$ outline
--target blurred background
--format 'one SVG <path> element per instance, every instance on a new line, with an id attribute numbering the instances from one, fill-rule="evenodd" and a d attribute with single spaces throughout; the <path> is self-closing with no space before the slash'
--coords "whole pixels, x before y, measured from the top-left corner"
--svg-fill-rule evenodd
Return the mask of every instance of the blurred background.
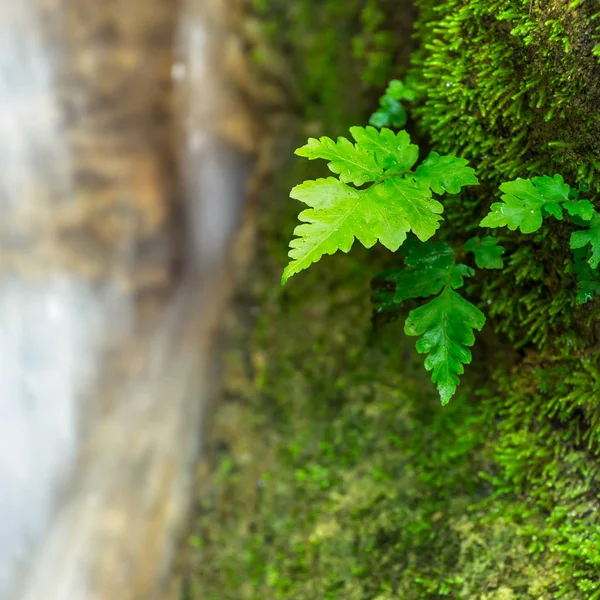
<path id="1" fill-rule="evenodd" d="M 378 272 L 398 266 L 398 257 L 379 246 L 336 253 L 282 288 L 280 282 L 300 206 L 288 198 L 293 185 L 329 174 L 324 161 L 300 160 L 293 152 L 310 137 L 346 135 L 350 126 L 369 122 L 391 80 L 403 80 L 415 101 L 389 103 L 425 156 L 430 149 L 467 158 L 477 169 L 481 187 L 444 199 L 449 233 L 459 242 L 486 211 L 503 181 L 557 172 L 594 200 L 599 185 L 600 14 L 595 2 L 538 2 L 519 0 L 0 0 L 0 600 L 365 600 L 600 598 L 599 421 L 598 311 L 576 307 L 575 269 L 562 222 L 531 243 L 509 233 L 510 268 L 477 280 L 470 291 L 491 318 L 456 398 L 443 409 L 411 339 L 401 334 L 401 321 L 384 328 L 373 318 L 371 281 Z"/>
<path id="2" fill-rule="evenodd" d="M 240 221 L 266 138 L 247 89 L 249 76 L 239 31 L 245 3 L 238 0 L 102 0 L 0 0 L 0 210 L 0 598 L 8 600 L 120 600 L 177 597 L 171 586 L 171 571 L 189 506 L 213 366 L 208 356 L 227 290 L 226 264 L 231 237 Z"/>

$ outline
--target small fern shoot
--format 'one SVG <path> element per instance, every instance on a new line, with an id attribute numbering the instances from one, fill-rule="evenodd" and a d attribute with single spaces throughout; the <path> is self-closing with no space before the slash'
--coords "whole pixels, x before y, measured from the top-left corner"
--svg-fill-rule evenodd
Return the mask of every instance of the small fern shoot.
<path id="1" fill-rule="evenodd" d="M 406 125 L 407 117 L 407 112 L 401 102 L 406 101 L 411 102 L 415 100 L 416 96 L 415 91 L 409 86 L 398 80 L 392 80 L 389 84 L 385 94 L 380 100 L 380 108 L 370 117 L 369 124 L 377 128 L 386 127 L 392 127 L 398 129 L 402 128 Z"/>
<path id="2" fill-rule="evenodd" d="M 600 215 L 588 199 L 579 199 L 579 191 L 565 183 L 561 175 L 557 174 L 553 177 L 543 176 L 504 182 L 499 188 L 504 193 L 501 198 L 502 202 L 492 204 L 490 213 L 479 223 L 483 227 L 495 228 L 505 226 L 512 230 L 518 229 L 524 234 L 537 232 L 542 226 L 543 218 L 551 216 L 563 221 L 565 210 L 572 224 L 586 228 L 572 232 L 570 242 L 574 263 L 567 268 L 576 278 L 579 287 L 575 302 L 579 305 L 584 304 L 600 292 L 600 278 L 596 271 L 600 261 Z"/>

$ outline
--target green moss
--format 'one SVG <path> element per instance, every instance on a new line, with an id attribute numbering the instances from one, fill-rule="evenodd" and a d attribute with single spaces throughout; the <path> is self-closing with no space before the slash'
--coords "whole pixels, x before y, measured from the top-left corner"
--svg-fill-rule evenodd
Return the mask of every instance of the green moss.
<path id="1" fill-rule="evenodd" d="M 528 0 L 419 0 L 420 13 L 415 29 L 420 47 L 413 57 L 412 79 L 420 91 L 421 103 L 413 110 L 420 129 L 429 136 L 435 149 L 464 156 L 475 164 L 482 186 L 470 196 L 447 201 L 446 206 L 454 240 L 472 234 L 498 193 L 498 184 L 517 177 L 561 173 L 572 183 L 598 192 L 600 185 L 600 66 L 592 51 L 600 34 L 600 8 L 589 2 L 532 2 Z M 477 293 L 491 304 L 494 327 L 522 346 L 533 343 L 541 347 L 569 330 L 586 335 L 581 326 L 588 311 L 575 310 L 576 279 L 566 272 L 572 260 L 568 246 L 570 227 L 563 223 L 550 224 L 542 237 L 508 235 L 507 244 L 512 252 L 509 268 L 486 282 Z"/>
<path id="2" fill-rule="evenodd" d="M 416 3 L 421 10 L 416 32 L 422 44 L 414 59 L 414 75 L 420 79 L 426 101 L 416 112 L 420 125 L 444 152 L 453 152 L 478 162 L 478 174 L 482 179 L 494 182 L 521 176 L 559 172 L 574 182 L 585 181 L 598 191 L 600 184 L 600 115 L 597 108 L 600 103 L 600 67 L 593 51 L 599 32 L 600 12 L 594 2 L 580 2 L 513 0 L 421 0 Z"/>
<path id="3" fill-rule="evenodd" d="M 528 550 L 555 563 L 555 576 L 543 592 L 558 598 L 600 598 L 598 524 L 595 507 L 598 499 L 598 414 L 599 404 L 596 308 L 575 306 L 575 282 L 567 270 L 572 261 L 568 247 L 570 227 L 557 222 L 536 236 L 506 235 L 507 267 L 501 272 L 485 276 L 470 290 L 480 297 L 498 336 L 490 343 L 490 356 L 506 355 L 506 349 L 498 350 L 506 340 L 509 344 L 514 367 L 497 369 L 488 388 L 481 392 L 482 406 L 494 423 L 483 451 L 494 466 L 494 494 L 486 503 L 491 516 L 502 502 L 529 541 Z M 502 180 L 559 172 L 585 190 L 600 190 L 600 68 L 594 49 L 600 34 L 600 13 L 595 2 L 552 2 L 468 0 L 422 0 L 417 3 L 421 11 L 416 28 L 420 46 L 413 60 L 413 77 L 421 83 L 421 102 L 414 114 L 437 150 L 455 153 L 475 161 L 483 186 L 470 198 L 459 198 L 447 204 L 453 239 L 466 236 L 489 207 Z"/>
<path id="4" fill-rule="evenodd" d="M 472 380 L 481 390 L 477 398 L 467 385 L 449 408 L 442 409 L 408 342 L 403 342 L 398 324 L 374 334 L 369 323 L 368 278 L 386 256 L 374 259 L 362 251 L 330 259 L 327 267 L 300 275 L 295 285 L 280 290 L 276 285 L 286 257 L 281 249 L 296 216 L 292 205 L 269 206 L 262 214 L 260 260 L 243 280 L 235 314 L 228 328 L 225 405 L 221 410 L 215 430 L 231 448 L 215 462 L 216 500 L 198 523 L 194 599 L 337 599 L 419 600 L 444 598 L 535 599 L 567 598 L 575 600 L 594 598 L 598 584 L 594 484 L 597 480 L 597 442 L 583 413 L 600 393 L 600 376 L 594 363 L 566 354 L 540 360 L 536 353 L 515 372 L 498 371 L 495 386 Z M 479 353 L 472 368 L 484 376 L 485 358 Z"/>
<path id="5" fill-rule="evenodd" d="M 280 185 L 269 190 L 261 222 L 259 260 L 244 279 L 228 335 L 225 400 L 215 430 L 231 447 L 215 463 L 211 498 L 198 524 L 193 599 L 334 599 L 423 600 L 443 598 L 497 600 L 600 600 L 600 519 L 597 508 L 600 491 L 600 371 L 597 303 L 575 307 L 576 284 L 570 272 L 569 224 L 554 223 L 537 236 L 505 235 L 506 269 L 482 274 L 468 290 L 490 317 L 458 399 L 443 410 L 398 323 L 374 334 L 369 323 L 369 279 L 395 258 L 384 251 L 331 257 L 281 291 L 278 285 L 298 207 L 281 201 L 292 185 L 308 177 L 296 162 L 286 169 Z M 451 242 L 469 237 L 505 179 L 561 172 L 570 183 L 600 191 L 600 103 L 599 18 L 596 3 L 577 0 L 417 0 L 416 50 L 410 75 L 421 99 L 413 114 L 416 125 L 437 151 L 458 153 L 476 163 L 483 185 L 471 196 L 454 197 L 446 203 Z M 277 3 L 273 0 L 262 7 L 283 25 L 273 30 L 274 43 L 288 47 L 299 78 L 298 114 L 316 130 L 335 135 L 352 122 L 363 122 L 390 75 L 403 75 L 401 22 L 408 13 L 386 2 L 324 2 Z"/>

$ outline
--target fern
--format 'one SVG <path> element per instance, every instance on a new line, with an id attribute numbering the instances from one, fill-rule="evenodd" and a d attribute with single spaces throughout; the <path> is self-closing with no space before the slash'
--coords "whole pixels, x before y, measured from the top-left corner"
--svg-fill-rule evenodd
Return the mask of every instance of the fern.
<path id="1" fill-rule="evenodd" d="M 378 241 L 391 251 L 395 251 L 405 242 L 408 232 L 413 232 L 422 242 L 431 238 L 439 227 L 444 207 L 432 194 L 457 193 L 465 186 L 478 183 L 472 168 L 468 167 L 466 160 L 452 156 L 440 156 L 433 151 L 415 171 L 411 170 L 418 159 L 418 147 L 410 143 L 410 136 L 404 131 L 397 133 L 385 128 L 379 131 L 372 127 L 354 127 L 349 129 L 356 144 L 341 136 L 335 143 L 331 138 L 312 139 L 295 153 L 309 159 L 326 159 L 330 170 L 339 177 L 307 181 L 293 188 L 290 195 L 308 206 L 298 217 L 302 223 L 294 231 L 295 238 L 291 242 L 289 255 L 292 260 L 283 273 L 282 282 L 321 259 L 324 254 L 333 254 L 339 250 L 348 252 L 356 239 L 369 249 Z"/>
<path id="2" fill-rule="evenodd" d="M 405 126 L 407 119 L 407 113 L 401 101 L 405 100 L 410 102 L 415 100 L 415 92 L 408 86 L 398 80 L 391 80 L 385 94 L 380 100 L 380 108 L 370 117 L 369 124 L 377 128 L 386 127 L 393 127 L 399 129 Z"/>
<path id="3" fill-rule="evenodd" d="M 577 280 L 578 290 L 576 300 L 577 305 L 582 305 L 593 299 L 595 295 L 600 294 L 600 275 L 597 270 L 592 269 L 588 261 L 588 251 L 586 247 L 573 250 L 573 256 L 574 262 L 567 266 L 567 271 L 573 274 Z"/>
<path id="4" fill-rule="evenodd" d="M 464 285 L 464 278 L 474 276 L 474 270 L 463 264 L 456 264 L 454 250 L 447 243 L 425 243 L 411 248 L 405 258 L 406 268 L 381 274 L 383 279 L 396 287 L 392 302 L 399 305 L 407 299 L 437 296 L 419 308 L 410 312 L 405 324 L 405 334 L 412 336 L 421 336 L 416 346 L 418 353 L 428 353 L 424 367 L 432 372 L 432 381 L 437 384 L 442 404 L 446 405 L 454 394 L 459 383 L 459 377 L 464 371 L 464 364 L 471 363 L 471 353 L 469 348 L 475 341 L 473 330 L 481 330 L 485 322 L 484 313 L 455 291 Z M 389 291 L 378 297 L 386 306 L 378 306 L 379 310 L 391 310 L 391 300 Z"/>
<path id="5" fill-rule="evenodd" d="M 520 229 L 521 233 L 534 233 L 541 228 L 544 217 L 553 216 L 559 220 L 563 219 L 565 210 L 571 222 L 586 229 L 575 231 L 571 234 L 570 247 L 573 251 L 574 263 L 568 270 L 575 275 L 578 285 L 577 304 L 583 304 L 592 299 L 595 294 L 600 293 L 600 279 L 595 271 L 600 263 L 600 215 L 589 200 L 579 198 L 579 191 L 566 184 L 561 176 L 557 174 L 552 178 L 548 176 L 535 177 L 530 180 L 518 179 L 501 185 L 500 190 L 504 192 L 501 202 L 492 204 L 491 211 L 481 222 L 481 226 L 493 228 L 505 226 L 512 230 Z"/>
<path id="6" fill-rule="evenodd" d="M 480 226 L 493 228 L 506 226 L 511 230 L 519 229 L 523 234 L 532 233 L 540 229 L 544 216 L 551 215 L 560 220 L 563 216 L 561 203 L 570 201 L 570 188 L 559 174 L 553 178 L 546 176 L 530 179 L 519 179 L 501 184 L 500 190 L 504 192 L 501 202 L 492 204 L 490 213 L 481 221 Z"/>
<path id="7" fill-rule="evenodd" d="M 600 214 L 594 212 L 593 216 L 590 220 L 588 229 L 573 232 L 571 236 L 570 245 L 571 249 L 576 249 L 583 248 L 589 244 L 591 253 L 587 261 L 592 269 L 596 269 L 600 261 Z"/>
<path id="8" fill-rule="evenodd" d="M 442 221 L 443 205 L 432 195 L 457 194 L 464 186 L 477 184 L 478 180 L 465 159 L 432 153 L 413 171 L 418 158 L 418 149 L 405 131 L 397 133 L 385 128 L 378 130 L 373 127 L 354 127 L 349 130 L 355 143 L 341 136 L 336 142 L 327 137 L 309 139 L 307 144 L 296 151 L 297 155 L 311 159 L 324 159 L 336 177 L 306 181 L 292 189 L 290 196 L 309 206 L 298 216 L 302 224 L 296 227 L 290 246 L 290 261 L 282 276 L 283 285 L 292 276 L 320 260 L 323 255 L 349 251 L 356 239 L 368 249 L 378 242 L 392 251 L 399 250 L 410 231 L 423 243 L 434 235 Z M 376 292 L 380 313 L 392 314 L 403 299 L 436 296 L 430 302 L 409 314 L 405 328 L 407 335 L 422 336 L 417 343 L 417 351 L 428 354 L 425 364 L 438 388 L 443 405 L 454 394 L 464 367 L 472 359 L 469 347 L 474 343 L 473 329 L 481 329 L 485 321 L 483 314 L 454 290 L 463 286 L 463 279 L 475 273 L 467 265 L 456 264 L 451 246 L 439 243 L 411 247 L 407 253 L 405 270 L 391 272 L 393 290 Z M 488 262 L 491 255 L 499 251 L 488 248 Z"/>
<path id="9" fill-rule="evenodd" d="M 498 240 L 490 235 L 483 238 L 475 237 L 468 240 L 465 244 L 464 248 L 466 252 L 473 253 L 477 267 L 487 269 L 501 269 L 505 266 L 502 257 L 505 252 L 504 248 L 498 244 Z"/>
<path id="10" fill-rule="evenodd" d="M 519 179 L 503 183 L 499 189 L 504 192 L 501 198 L 502 202 L 492 204 L 490 213 L 481 221 L 480 226 L 494 228 L 506 226 L 511 230 L 519 229 L 523 233 L 534 233 L 541 228 L 544 216 L 553 216 L 559 220 L 564 218 L 563 208 L 574 223 L 586 225 L 596 214 L 594 206 L 589 200 L 580 200 L 578 191 L 565 183 L 561 175 L 556 174 L 553 178 L 548 176 L 536 177 L 529 179 Z"/>

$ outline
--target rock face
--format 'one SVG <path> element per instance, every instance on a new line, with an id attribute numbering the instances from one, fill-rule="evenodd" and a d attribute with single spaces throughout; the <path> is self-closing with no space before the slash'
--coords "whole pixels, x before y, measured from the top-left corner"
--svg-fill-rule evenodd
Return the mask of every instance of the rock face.
<path id="1" fill-rule="evenodd" d="M 23 269 L 23 243 L 27 248 L 27 263 L 34 271 L 44 258 L 93 281 L 117 280 L 121 285 L 166 284 L 174 245 L 166 242 L 172 205 L 178 196 L 174 156 L 171 68 L 177 13 L 170 2 L 152 0 L 141 15 L 134 2 L 48 2 L 39 5 L 31 1 L 22 8 L 21 21 L 37 45 L 27 49 L 30 71 L 13 77 L 25 87 L 38 83 L 29 100 L 43 109 L 34 117 L 32 108 L 23 118 L 15 135 L 25 137 L 27 167 L 6 225 L 19 244 L 7 244 L 2 260 Z M 15 45 L 13 55 L 5 59 L 21 62 L 20 49 Z M 35 81 L 38 67 L 47 70 L 42 81 Z M 152 242 L 153 252 L 144 251 Z M 4 163 L 8 171 L 15 165 Z M 33 116 L 33 125 L 25 122 Z"/>
<path id="2" fill-rule="evenodd" d="M 31 456 L 31 462 L 12 468 L 20 486 L 9 485 L 8 505 L 16 511 L 8 523 L 19 544 L 0 552 L 0 597 L 19 568 L 20 582 L 11 598 L 59 600 L 126 600 L 159 598 L 167 591 L 170 570 L 187 510 L 195 459 L 199 450 L 203 402 L 209 393 L 209 351 L 213 325 L 225 298 L 221 272 L 231 236 L 237 227 L 250 168 L 264 152 L 259 138 L 265 129 L 231 76 L 248 79 L 233 26 L 243 22 L 244 3 L 150 0 L 142 7 L 135 1 L 30 0 L 14 5 L 0 1 L 1 28 L 7 51 L 0 54 L 3 106 L 0 129 L 6 142 L 0 150 L 0 206 L 5 214 L 0 225 L 0 356 L 4 357 L 0 378 L 3 414 L 17 413 L 23 418 L 0 424 L 2 456 Z"/>

